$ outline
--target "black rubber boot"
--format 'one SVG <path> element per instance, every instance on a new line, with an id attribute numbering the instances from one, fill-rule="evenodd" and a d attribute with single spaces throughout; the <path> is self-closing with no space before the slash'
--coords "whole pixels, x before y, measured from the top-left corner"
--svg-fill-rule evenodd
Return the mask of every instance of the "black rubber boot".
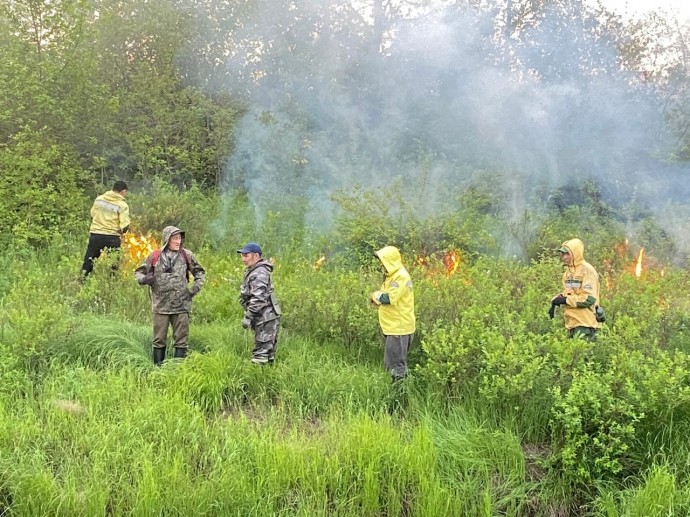
<path id="1" fill-rule="evenodd" d="M 175 347 L 174 352 L 174 357 L 177 358 L 185 358 L 187 355 L 187 348 Z"/>
<path id="2" fill-rule="evenodd" d="M 166 349 L 162 348 L 158 348 L 154 347 L 153 350 L 153 361 L 156 366 L 161 366 L 165 358 Z"/>

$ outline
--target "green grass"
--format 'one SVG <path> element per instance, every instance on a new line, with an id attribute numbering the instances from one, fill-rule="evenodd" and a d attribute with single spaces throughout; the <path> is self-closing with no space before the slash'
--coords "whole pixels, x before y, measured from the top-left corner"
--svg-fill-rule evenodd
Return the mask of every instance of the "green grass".
<path id="1" fill-rule="evenodd" d="M 214 272 L 194 308 L 187 360 L 168 359 L 160 369 L 152 365 L 150 303 L 145 291 L 134 284 L 129 270 L 111 276 L 100 272 L 81 286 L 67 277 L 73 262 L 52 248 L 46 255 L 54 267 L 47 267 L 28 249 L 5 264 L 24 275 L 4 284 L 0 308 L 0 516 L 59 515 L 239 515 L 436 516 L 685 515 L 690 510 L 688 424 L 690 361 L 684 332 L 688 273 L 671 272 L 659 282 L 622 276 L 610 303 L 610 323 L 596 345 L 564 340 L 562 323 L 546 320 L 542 305 L 546 281 L 558 271 L 554 262 L 524 265 L 483 258 L 460 276 L 435 282 L 418 277 L 419 330 L 412 356 L 416 365 L 403 383 L 392 384 L 382 365 L 383 350 L 374 313 L 361 298 L 374 278 L 365 270 L 313 274 L 309 263 L 283 268 L 280 278 L 286 316 L 281 331 L 276 365 L 262 368 L 250 363 L 252 336 L 239 326 L 240 309 L 235 299 L 239 268 L 228 256 L 207 256 Z"/>

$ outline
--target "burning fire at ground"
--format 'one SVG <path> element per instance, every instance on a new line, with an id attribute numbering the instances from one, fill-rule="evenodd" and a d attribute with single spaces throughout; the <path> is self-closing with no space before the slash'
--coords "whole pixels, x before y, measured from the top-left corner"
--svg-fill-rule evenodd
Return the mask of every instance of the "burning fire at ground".
<path id="1" fill-rule="evenodd" d="M 642 273 L 643 264 L 644 252 L 644 248 L 645 247 L 641 248 L 635 265 L 635 273 L 636 277 L 640 277 Z"/>
<path id="2" fill-rule="evenodd" d="M 453 249 L 445 251 L 437 252 L 430 255 L 416 257 L 413 263 L 413 267 L 420 268 L 423 272 L 425 277 L 430 279 L 436 283 L 438 278 L 443 277 L 449 278 L 457 272 L 461 264 L 461 254 L 459 250 Z"/>
<path id="3" fill-rule="evenodd" d="M 656 277 L 657 274 L 662 277 L 666 274 L 662 264 L 649 255 L 645 248 L 641 247 L 636 251 L 631 250 L 627 239 L 616 244 L 613 248 L 613 253 L 612 257 L 604 261 L 602 272 L 604 279 L 604 284 L 608 290 L 614 288 L 614 279 L 622 273 L 629 274 L 640 280 L 644 279 L 648 273 L 653 273 L 651 277 Z"/>
<path id="4" fill-rule="evenodd" d="M 135 264 L 139 264 L 143 262 L 149 254 L 160 246 L 154 237 L 150 235 L 145 235 L 134 232 L 127 232 L 122 239 L 122 246 L 124 253 L 125 260 Z"/>
<path id="5" fill-rule="evenodd" d="M 320 256 L 315 262 L 312 267 L 314 271 L 316 271 L 320 269 L 322 267 L 326 260 L 326 257 L 324 256 Z"/>

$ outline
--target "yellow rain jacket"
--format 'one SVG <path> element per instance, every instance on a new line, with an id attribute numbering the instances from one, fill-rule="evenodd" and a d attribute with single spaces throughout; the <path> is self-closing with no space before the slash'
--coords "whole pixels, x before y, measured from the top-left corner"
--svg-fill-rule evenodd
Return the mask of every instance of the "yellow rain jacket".
<path id="1" fill-rule="evenodd" d="M 111 190 L 97 197 L 93 204 L 91 211 L 92 223 L 90 227 L 90 233 L 105 235 L 120 235 L 125 231 L 130 224 L 129 208 L 123 195 Z"/>
<path id="2" fill-rule="evenodd" d="M 562 247 L 570 251 L 573 258 L 572 265 L 567 267 L 563 275 L 562 280 L 564 290 L 563 295 L 567 298 L 564 307 L 564 317 L 566 329 L 571 329 L 579 326 L 583 327 L 600 328 L 600 323 L 596 321 L 595 309 L 599 302 L 599 279 L 598 274 L 594 267 L 584 260 L 584 245 L 580 239 L 573 239 L 563 243 Z"/>
<path id="3" fill-rule="evenodd" d="M 399 250 L 392 246 L 386 246 L 375 253 L 382 263 L 387 273 L 380 290 L 371 295 L 372 301 L 378 305 L 378 313 L 379 321 L 382 331 L 385 335 L 404 335 L 413 334 L 416 329 L 416 325 L 414 309 L 414 297 L 412 280 L 409 274 L 402 264 L 401 257 Z"/>

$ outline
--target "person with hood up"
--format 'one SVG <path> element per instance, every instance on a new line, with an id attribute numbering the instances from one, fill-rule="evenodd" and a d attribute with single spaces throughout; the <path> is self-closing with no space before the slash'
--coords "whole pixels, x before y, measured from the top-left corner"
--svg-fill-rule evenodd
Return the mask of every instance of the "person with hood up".
<path id="1" fill-rule="evenodd" d="M 240 255 L 245 268 L 239 299 L 244 311 L 242 323 L 243 328 L 254 330 L 254 344 L 251 361 L 257 365 L 274 364 L 277 349 L 279 325 L 282 312 L 274 291 L 272 276 L 273 265 L 262 257 L 262 249 L 258 243 L 250 242 L 237 251 Z"/>
<path id="2" fill-rule="evenodd" d="M 105 249 L 119 249 L 121 245 L 121 235 L 127 232 L 130 222 L 129 207 L 125 200 L 128 189 L 127 184 L 122 181 L 115 181 L 113 189 L 97 197 L 92 205 L 91 212 L 92 222 L 90 228 L 89 240 L 81 269 L 84 277 L 92 273 L 94 265 L 93 261 L 99 257 Z"/>
<path id="3" fill-rule="evenodd" d="M 405 377 L 407 370 L 407 354 L 416 328 L 413 286 L 411 277 L 403 265 L 400 252 L 396 247 L 387 246 L 374 253 L 380 261 L 385 273 L 384 281 L 380 289 L 370 295 L 370 303 L 378 309 L 379 324 L 385 337 L 384 364 L 386 369 L 391 375 L 394 382 Z"/>
<path id="4" fill-rule="evenodd" d="M 153 363 L 160 366 L 165 358 L 168 329 L 171 325 L 174 345 L 174 357 L 183 358 L 187 356 L 189 329 L 189 317 L 192 306 L 192 299 L 200 292 L 205 280 L 205 271 L 191 251 L 183 247 L 185 232 L 174 226 L 167 226 L 162 233 L 162 248 L 149 254 L 144 263 L 135 270 L 135 278 L 140 285 L 149 285 L 151 292 L 153 319 Z M 194 283 L 189 287 L 190 276 Z"/>
<path id="5" fill-rule="evenodd" d="M 599 280 L 598 273 L 592 265 L 585 261 L 584 254 L 584 245 L 580 239 L 575 238 L 567 241 L 558 249 L 562 263 L 566 266 L 562 279 L 563 291 L 552 298 L 549 316 L 553 319 L 556 306 L 563 306 L 564 322 L 570 338 L 580 336 L 592 342 L 596 337 L 596 333 L 600 325 L 596 316 L 596 308 L 599 303 Z"/>

